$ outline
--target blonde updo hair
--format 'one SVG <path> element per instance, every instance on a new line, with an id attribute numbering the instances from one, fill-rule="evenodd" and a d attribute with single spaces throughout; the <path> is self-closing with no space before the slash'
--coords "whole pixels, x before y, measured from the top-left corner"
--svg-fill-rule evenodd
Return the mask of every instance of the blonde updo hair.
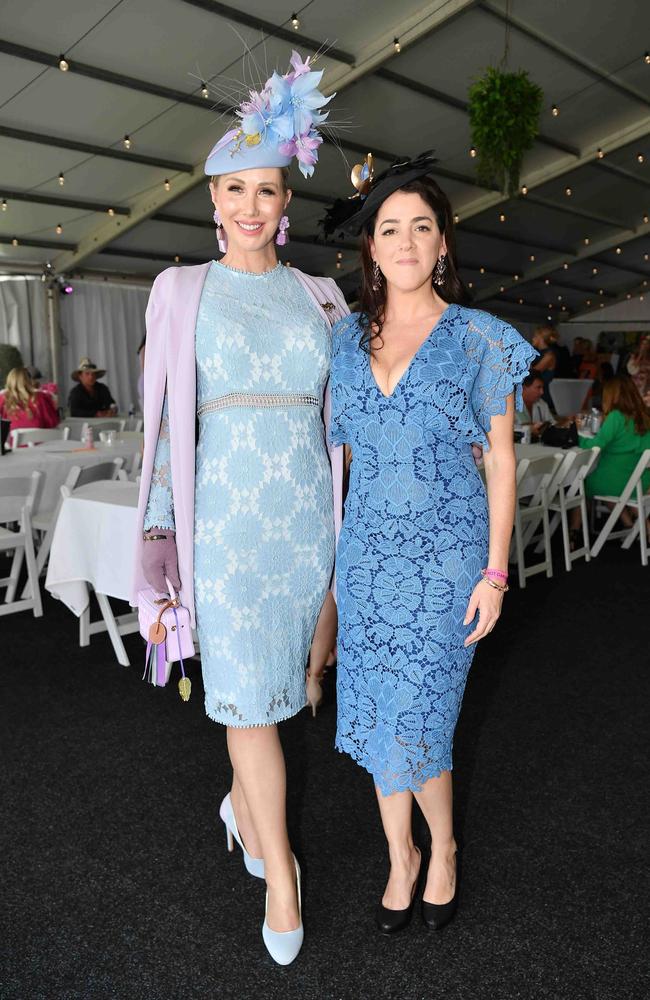
<path id="1" fill-rule="evenodd" d="M 23 367 L 16 367 L 9 372 L 6 379 L 4 399 L 6 411 L 10 414 L 27 409 L 32 409 L 35 401 L 37 390 L 34 386 L 27 368 Z"/>

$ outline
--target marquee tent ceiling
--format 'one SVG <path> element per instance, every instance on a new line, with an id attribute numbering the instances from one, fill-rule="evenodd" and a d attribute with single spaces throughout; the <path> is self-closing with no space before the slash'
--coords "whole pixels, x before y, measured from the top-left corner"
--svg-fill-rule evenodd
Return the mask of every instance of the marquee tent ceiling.
<path id="1" fill-rule="evenodd" d="M 291 242 L 281 256 L 307 271 L 335 276 L 350 296 L 356 285 L 354 243 L 323 244 L 318 223 L 330 198 L 350 194 L 349 167 L 372 150 L 380 170 L 393 158 L 436 148 L 438 176 L 458 216 L 457 232 L 460 263 L 478 304 L 523 321 L 568 318 L 644 292 L 650 275 L 650 62 L 650 5 L 644 0 L 572 0 L 514 0 L 510 5 L 509 68 L 526 68 L 545 93 L 540 137 L 525 160 L 522 179 L 529 193 L 510 200 L 476 183 L 466 103 L 469 83 L 504 55 L 505 1 L 441 0 L 424 5 L 420 0 L 312 0 L 298 7 L 299 30 L 292 29 L 289 0 L 144 0 L 3 0 L 0 16 L 0 198 L 7 202 L 0 214 L 0 272 L 42 267 L 48 259 L 59 273 L 96 272 L 151 277 L 170 264 L 202 262 L 215 254 L 214 232 L 202 161 L 224 127 L 218 106 L 231 78 L 241 79 L 244 45 L 248 46 L 263 77 L 273 68 L 285 69 L 292 44 L 305 54 L 324 44 L 331 46 L 321 62 L 329 92 L 336 89 L 333 118 L 349 123 L 340 133 L 343 155 L 333 146 L 322 147 L 319 168 L 309 181 L 296 172 L 291 213 Z M 66 73 L 57 68 L 62 53 L 70 66 Z M 201 97 L 202 80 L 209 82 L 210 98 Z M 250 82 L 258 70 L 246 59 Z M 124 150 L 123 136 L 131 136 L 131 149 Z"/>

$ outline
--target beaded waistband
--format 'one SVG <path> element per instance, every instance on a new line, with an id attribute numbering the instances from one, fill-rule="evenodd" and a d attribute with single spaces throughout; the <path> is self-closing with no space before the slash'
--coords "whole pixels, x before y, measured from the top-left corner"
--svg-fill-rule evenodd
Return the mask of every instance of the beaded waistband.
<path id="1" fill-rule="evenodd" d="M 257 409 L 262 408 L 282 408 L 294 406 L 314 406 L 318 407 L 320 403 L 318 398 L 312 395 L 303 393 L 250 393 L 238 392 L 228 394 L 206 402 L 200 405 L 197 412 L 198 417 L 210 412 L 214 412 L 233 407 Z"/>

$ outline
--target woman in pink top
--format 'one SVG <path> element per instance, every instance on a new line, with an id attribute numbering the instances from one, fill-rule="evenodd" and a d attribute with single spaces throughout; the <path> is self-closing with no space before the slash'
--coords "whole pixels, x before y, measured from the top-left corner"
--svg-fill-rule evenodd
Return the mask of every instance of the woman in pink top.
<path id="1" fill-rule="evenodd" d="M 59 416 L 51 395 L 35 387 L 26 368 L 13 368 L 7 376 L 5 390 L 0 396 L 0 418 L 10 421 L 10 431 L 25 428 L 56 428 L 59 423 Z"/>

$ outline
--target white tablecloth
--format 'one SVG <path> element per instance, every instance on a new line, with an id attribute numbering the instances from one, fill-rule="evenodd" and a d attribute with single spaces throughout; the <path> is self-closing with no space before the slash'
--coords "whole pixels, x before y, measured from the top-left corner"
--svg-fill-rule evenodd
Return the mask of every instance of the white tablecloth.
<path id="1" fill-rule="evenodd" d="M 79 617 L 89 605 L 89 582 L 98 593 L 129 601 L 131 594 L 134 545 L 137 517 L 138 488 L 136 484 L 117 481 L 90 484 L 77 490 L 74 496 L 64 500 L 53 537 L 45 588 Z"/>
<path id="2" fill-rule="evenodd" d="M 140 439 L 118 439 L 112 447 L 98 442 L 92 451 L 80 450 L 80 442 L 58 440 L 45 442 L 32 448 L 22 448 L 0 457 L 0 477 L 30 476 L 33 471 L 42 471 L 45 475 L 43 489 L 38 510 L 45 511 L 54 509 L 59 499 L 60 486 L 64 484 L 71 468 L 75 465 L 83 467 L 100 463 L 118 457 L 125 458 L 125 465 L 141 448 Z"/>

